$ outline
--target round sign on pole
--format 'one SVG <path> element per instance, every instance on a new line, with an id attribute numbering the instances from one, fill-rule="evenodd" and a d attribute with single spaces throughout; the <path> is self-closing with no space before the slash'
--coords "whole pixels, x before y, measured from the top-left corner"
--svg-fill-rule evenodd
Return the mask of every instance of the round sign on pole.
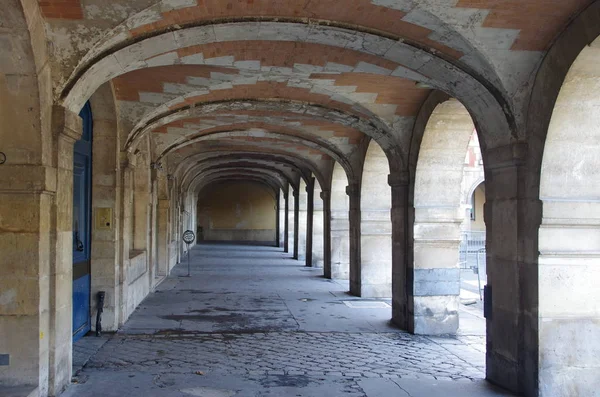
<path id="1" fill-rule="evenodd" d="M 195 239 L 195 234 L 192 230 L 188 230 L 183 233 L 183 241 L 187 244 L 191 244 Z"/>
<path id="2" fill-rule="evenodd" d="M 184 242 L 188 245 L 187 258 L 188 256 L 188 277 L 191 277 L 190 251 L 189 246 L 195 239 L 195 235 L 193 231 L 192 230 L 188 230 L 184 232 L 182 237 Z"/>

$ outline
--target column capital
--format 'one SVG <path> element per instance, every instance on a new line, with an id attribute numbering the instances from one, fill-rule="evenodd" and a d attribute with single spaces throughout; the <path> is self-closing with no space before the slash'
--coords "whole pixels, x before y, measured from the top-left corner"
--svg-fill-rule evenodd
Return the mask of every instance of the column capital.
<path id="1" fill-rule="evenodd" d="M 79 115 L 59 105 L 53 105 L 52 110 L 52 132 L 55 137 L 64 137 L 75 142 L 81 138 L 83 130 L 83 123 Z"/>
<path id="2" fill-rule="evenodd" d="M 320 195 L 321 199 L 326 200 L 328 200 L 329 199 L 331 195 L 330 191 L 326 191 L 324 190 L 320 192 Z"/>
<path id="3" fill-rule="evenodd" d="M 299 198 L 299 193 L 300 195 L 299 189 L 294 189 L 292 195 L 293 193 L 293 197 L 296 199 Z"/>
<path id="4" fill-rule="evenodd" d="M 133 157 L 133 154 L 127 151 L 121 151 L 119 154 L 119 162 L 121 169 L 132 168 L 135 166 L 135 162 L 132 157 Z"/>
<path id="5" fill-rule="evenodd" d="M 305 189 L 307 193 L 308 193 L 313 190 L 314 190 L 315 179 L 316 178 L 312 177 L 308 179 L 308 183 L 306 185 Z"/>
<path id="6" fill-rule="evenodd" d="M 410 180 L 410 176 L 408 172 L 402 172 L 398 173 L 390 174 L 388 176 L 388 184 L 392 187 L 400 187 L 409 185 Z"/>
<path id="7" fill-rule="evenodd" d="M 352 183 L 347 186 L 346 187 L 346 194 L 351 197 L 354 196 L 360 195 L 360 187 L 358 183 Z"/>
<path id="8" fill-rule="evenodd" d="M 487 149 L 485 152 L 485 162 L 486 168 L 492 170 L 524 165 L 527 160 L 529 149 L 529 145 L 525 142 L 512 142 L 512 143 L 502 146 Z"/>

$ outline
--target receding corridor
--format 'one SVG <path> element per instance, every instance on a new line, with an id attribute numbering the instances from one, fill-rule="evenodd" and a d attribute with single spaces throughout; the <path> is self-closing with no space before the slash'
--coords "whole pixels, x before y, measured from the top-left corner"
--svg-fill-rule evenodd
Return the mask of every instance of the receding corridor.
<path id="1" fill-rule="evenodd" d="M 191 277 L 187 277 L 187 262 L 185 258 L 156 290 L 146 298 L 122 328 L 115 334 L 101 337 L 108 341 L 88 361 L 83 369 L 74 368 L 76 383 L 66 391 L 66 396 L 198 396 L 208 397 L 231 396 L 430 396 L 434 395 L 455 396 L 509 395 L 495 390 L 484 380 L 484 337 L 461 334 L 456 337 L 430 337 L 411 335 L 393 328 L 389 323 L 390 311 L 389 300 L 361 299 L 346 294 L 347 282 L 323 279 L 321 269 L 307 268 L 277 247 L 268 247 L 212 244 L 198 246 L 192 250 Z M 90 336 L 80 340 L 75 346 L 76 353 L 97 342 L 98 338 Z"/>

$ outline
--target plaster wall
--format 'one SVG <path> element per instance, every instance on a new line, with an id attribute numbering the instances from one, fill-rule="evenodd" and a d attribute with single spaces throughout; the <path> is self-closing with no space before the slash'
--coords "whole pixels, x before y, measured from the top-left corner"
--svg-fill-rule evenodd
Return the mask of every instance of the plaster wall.
<path id="1" fill-rule="evenodd" d="M 275 243 L 276 202 L 266 187 L 256 183 L 242 182 L 232 182 L 225 184 L 214 184 L 203 190 L 198 199 L 198 222 L 203 231 L 203 238 L 208 241 L 249 241 Z"/>

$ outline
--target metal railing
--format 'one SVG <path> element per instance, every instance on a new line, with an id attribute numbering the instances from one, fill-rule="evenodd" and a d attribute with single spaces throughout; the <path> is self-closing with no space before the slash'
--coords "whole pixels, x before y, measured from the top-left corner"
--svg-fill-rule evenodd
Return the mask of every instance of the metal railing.
<path id="1" fill-rule="evenodd" d="M 461 233 L 461 241 L 459 249 L 459 263 L 461 269 L 471 269 L 477 276 L 479 299 L 483 300 L 482 292 L 483 286 L 487 284 L 486 259 L 486 250 L 485 246 L 486 238 L 486 233 L 483 231 L 469 231 Z"/>
<path id="2" fill-rule="evenodd" d="M 477 263 L 479 259 L 480 266 L 485 266 L 485 251 L 486 231 L 466 231 L 461 233 L 461 242 L 459 248 L 459 263 L 461 268 L 466 269 L 477 267 Z"/>

